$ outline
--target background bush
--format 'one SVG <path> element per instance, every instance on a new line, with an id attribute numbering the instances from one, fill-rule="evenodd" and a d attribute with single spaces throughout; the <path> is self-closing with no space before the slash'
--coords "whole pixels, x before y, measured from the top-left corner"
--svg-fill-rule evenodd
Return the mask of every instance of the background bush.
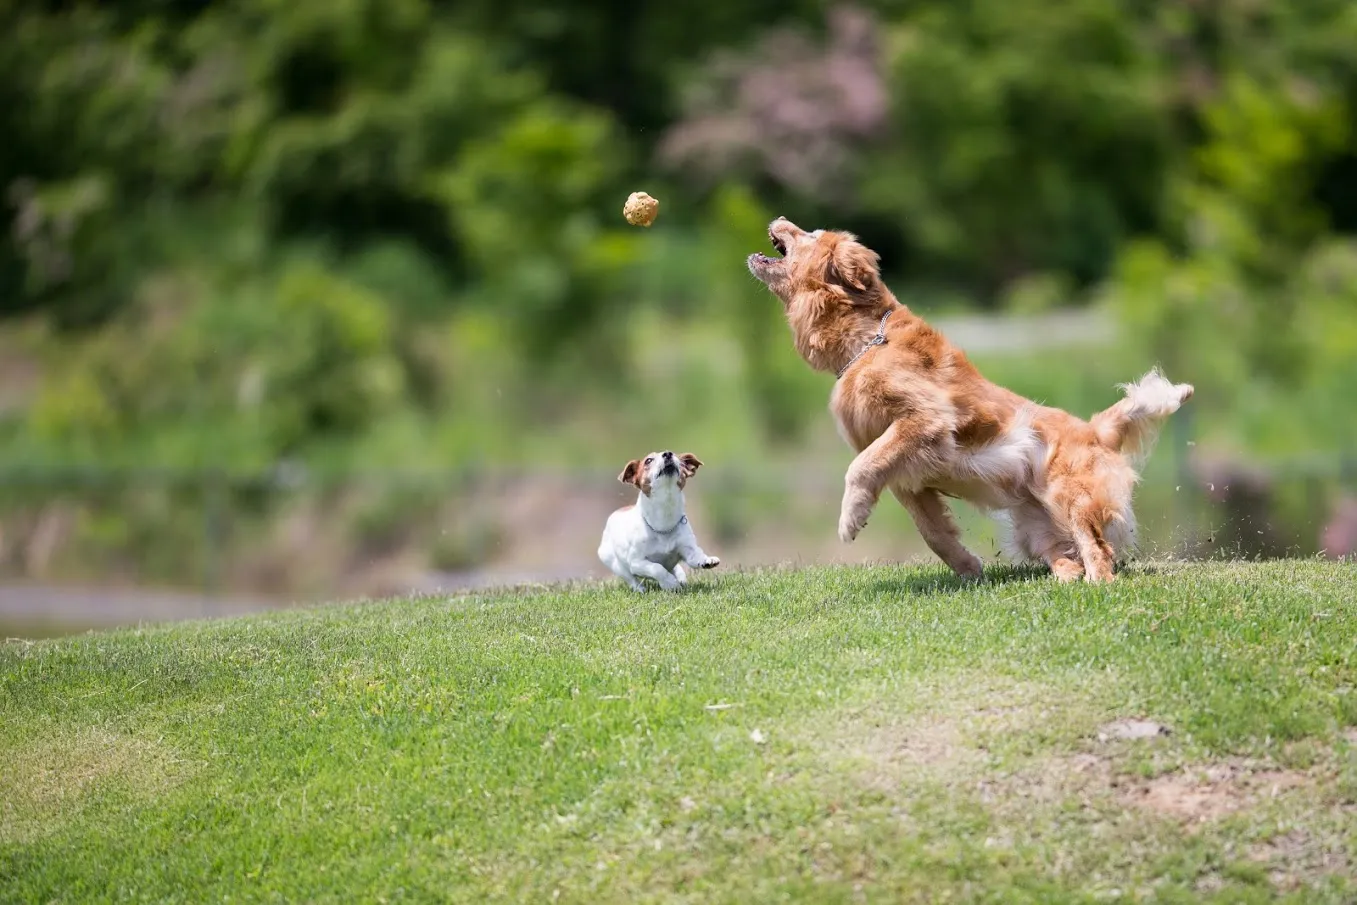
<path id="1" fill-rule="evenodd" d="M 441 468 L 534 461 L 599 466 L 660 435 L 700 438 L 705 450 L 731 457 L 813 453 L 828 385 L 795 358 L 777 307 L 743 270 L 773 214 L 853 230 L 882 252 L 892 287 L 925 314 L 1094 306 L 1116 320 L 1116 346 L 1078 380 L 1048 380 L 1049 359 L 1004 368 L 1017 387 L 1063 405 L 1110 402 L 1110 384 L 1160 360 L 1175 378 L 1195 382 L 1199 442 L 1237 457 L 1353 450 L 1357 384 L 1357 6 L 1337 0 L 1296 4 L 1003 0 L 836 5 L 739 0 L 671 4 L 276 0 L 47 4 L 18 0 L 0 10 L 0 380 L 0 459 L 7 468 L 132 465 L 261 473 L 291 463 L 316 468 Z M 637 188 L 664 201 L 653 230 L 627 228 L 619 206 Z"/>

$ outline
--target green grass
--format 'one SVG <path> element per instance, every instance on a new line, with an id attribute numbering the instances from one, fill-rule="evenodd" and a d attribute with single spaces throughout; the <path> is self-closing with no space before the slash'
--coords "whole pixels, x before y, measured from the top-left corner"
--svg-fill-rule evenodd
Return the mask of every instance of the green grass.
<path id="1" fill-rule="evenodd" d="M 704 576 L 683 594 L 632 595 L 611 584 L 489 596 L 394 601 L 9 645 L 0 650 L 0 900 L 11 902 L 156 901 L 558 901 L 563 902 L 976 901 L 1351 902 L 1357 894 L 1357 579 L 1350 564 L 1296 563 L 1137 566 L 1112 587 L 1062 586 L 1031 572 L 994 570 L 986 584 L 963 588 L 935 567 L 834 568 Z M 1174 730 L 1158 740 L 1099 740 L 1100 727 L 1119 717 L 1148 717 Z"/>

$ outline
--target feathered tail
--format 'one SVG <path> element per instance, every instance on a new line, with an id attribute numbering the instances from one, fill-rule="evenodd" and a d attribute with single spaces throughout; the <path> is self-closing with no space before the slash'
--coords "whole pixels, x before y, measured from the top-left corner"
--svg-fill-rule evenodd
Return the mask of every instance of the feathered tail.
<path id="1" fill-rule="evenodd" d="M 1194 389 L 1190 384 L 1172 384 L 1156 367 L 1135 383 L 1119 385 L 1126 397 L 1107 409 L 1093 416 L 1091 422 L 1101 443 L 1111 449 L 1122 453 L 1136 463 L 1142 462 L 1152 450 L 1163 423 L 1193 395 Z"/>

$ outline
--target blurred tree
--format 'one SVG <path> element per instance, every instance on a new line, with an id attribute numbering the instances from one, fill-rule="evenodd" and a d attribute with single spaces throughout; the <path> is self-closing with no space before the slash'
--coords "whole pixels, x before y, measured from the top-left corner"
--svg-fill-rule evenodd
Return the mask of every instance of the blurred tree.
<path id="1" fill-rule="evenodd" d="M 454 398 L 474 412 L 464 356 L 495 342 L 507 374 L 562 394 L 578 386 L 601 392 L 624 383 L 626 313 L 645 305 L 738 337 L 752 400 L 769 436 L 794 436 L 815 389 L 783 372 L 781 324 L 736 298 L 757 293 L 737 270 L 761 218 L 776 210 L 858 230 L 883 252 L 901 295 L 942 284 L 976 304 L 1044 307 L 1080 299 L 1105 282 L 1131 330 L 1168 361 L 1208 360 L 1221 385 L 1252 377 L 1300 387 L 1317 372 L 1313 333 L 1288 333 L 1287 326 L 1342 305 L 1309 302 L 1329 281 L 1292 291 L 1313 261 L 1343 259 L 1335 231 L 1357 228 L 1353 120 L 1357 105 L 1357 10 L 1344 0 L 1292 4 L 1005 0 L 848 5 L 760 0 L 647 7 L 607 0 L 570 8 L 534 0 L 342 0 L 142 0 L 126 4 L 6 3 L 0 70 L 0 315 L 53 326 L 54 367 L 71 381 L 70 406 L 46 392 L 24 424 L 49 424 L 42 436 L 71 438 L 84 411 L 94 431 L 175 432 L 190 411 L 210 411 L 263 457 L 365 436 L 389 417 L 437 420 Z M 330 382 L 355 406 L 301 401 L 311 415 L 258 415 L 227 404 L 248 368 L 204 351 L 212 342 L 235 350 L 240 362 L 297 356 L 295 383 Z M 388 324 L 360 354 L 323 330 L 298 339 L 296 299 L 332 294 L 343 311 L 371 306 Z M 654 230 L 631 230 L 617 218 L 621 198 L 639 186 L 669 190 Z M 176 325 L 173 356 L 135 338 L 157 286 L 181 287 L 149 307 Z M 330 356 L 368 361 L 339 375 Z M 1229 344 L 1200 339 L 1226 322 Z M 479 339 L 435 348 L 456 330 Z M 144 354 L 160 371 L 121 363 Z"/>

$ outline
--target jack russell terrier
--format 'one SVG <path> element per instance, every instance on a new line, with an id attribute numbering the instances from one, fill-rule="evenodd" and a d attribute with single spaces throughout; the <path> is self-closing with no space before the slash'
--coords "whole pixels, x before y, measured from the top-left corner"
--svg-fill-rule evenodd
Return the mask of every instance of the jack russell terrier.
<path id="1" fill-rule="evenodd" d="M 683 487 L 702 464 L 692 453 L 676 455 L 671 451 L 652 452 L 643 459 L 629 461 L 618 478 L 622 483 L 635 485 L 640 490 L 636 504 L 617 509 L 607 520 L 598 553 L 600 560 L 634 590 L 643 592 L 647 589 L 638 581 L 639 576 L 651 578 L 666 590 L 676 590 L 688 581 L 683 567 L 711 569 L 719 565 L 719 559 L 707 555 L 699 546 L 684 511 Z"/>

